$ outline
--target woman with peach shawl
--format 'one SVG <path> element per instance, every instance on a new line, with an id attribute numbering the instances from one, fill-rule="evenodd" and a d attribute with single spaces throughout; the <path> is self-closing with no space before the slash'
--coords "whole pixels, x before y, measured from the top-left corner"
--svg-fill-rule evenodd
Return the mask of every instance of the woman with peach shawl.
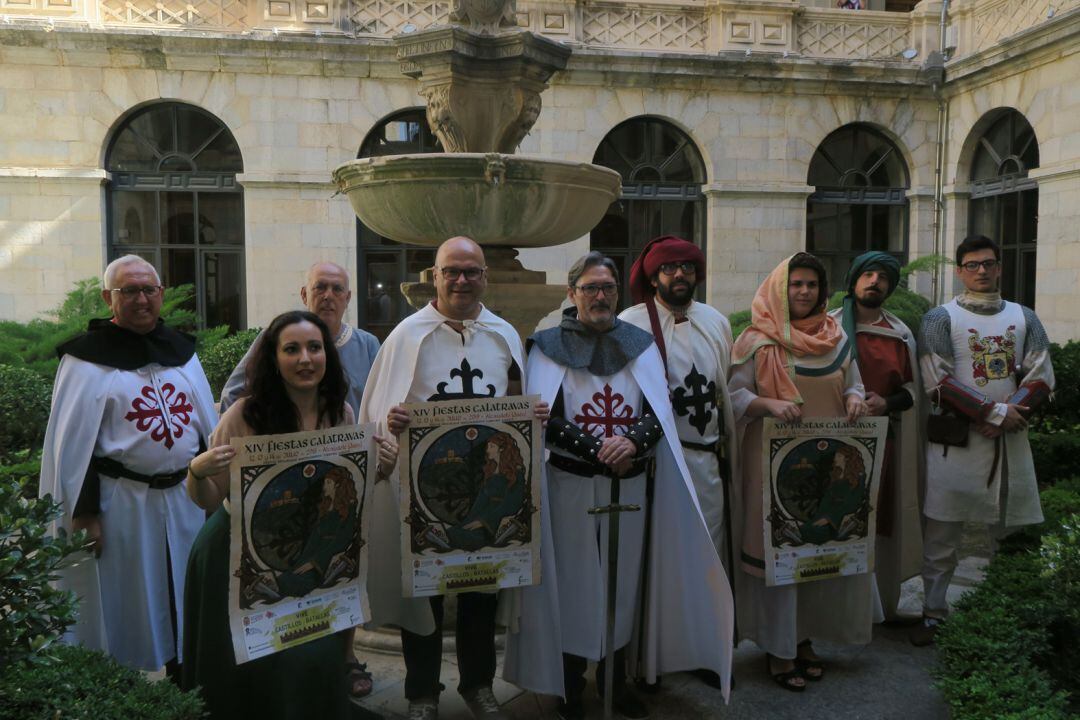
<path id="1" fill-rule="evenodd" d="M 864 389 L 845 334 L 839 323 L 825 312 L 828 296 L 826 270 L 818 259 L 807 253 L 796 253 L 774 269 L 756 293 L 752 306 L 752 322 L 734 344 L 729 388 L 734 415 L 742 437 L 742 493 L 744 504 L 738 623 L 742 636 L 752 639 L 765 651 L 769 675 L 785 690 L 804 691 L 806 682 L 822 679 L 824 669 L 811 644 L 811 639 L 846 644 L 870 643 L 872 623 L 884 619 L 871 574 L 772 587 L 765 586 L 764 535 L 762 512 L 762 418 L 771 417 L 787 422 L 813 417 L 847 417 L 849 422 L 865 414 Z"/>

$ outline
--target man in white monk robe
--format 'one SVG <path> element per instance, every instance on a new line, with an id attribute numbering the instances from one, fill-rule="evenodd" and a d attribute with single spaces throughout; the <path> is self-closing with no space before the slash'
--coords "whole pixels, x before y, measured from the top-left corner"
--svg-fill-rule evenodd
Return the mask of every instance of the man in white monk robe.
<path id="1" fill-rule="evenodd" d="M 732 600 L 728 582 L 707 527 L 680 447 L 659 353 L 650 334 L 615 317 L 618 283 L 614 262 L 594 251 L 576 262 L 568 276 L 568 296 L 574 303 L 558 326 L 533 335 L 527 368 L 528 387 L 553 405 L 546 435 L 549 453 L 547 471 L 558 596 L 558 626 L 544 629 L 561 643 L 565 699 L 559 706 L 560 718 L 582 719 L 586 661 L 614 661 L 613 706 L 624 718 L 647 718 L 650 712 L 625 681 L 628 672 L 654 683 L 659 673 L 707 668 L 718 674 L 727 697 L 732 648 Z M 607 588 L 609 515 L 590 515 L 588 509 L 609 504 L 611 477 L 620 477 L 620 504 L 637 504 L 642 510 L 620 514 L 617 588 Z M 617 599 L 614 637 L 606 642 L 606 595 L 610 590 Z M 648 466 L 655 461 L 654 495 L 649 497 Z M 524 621 L 538 609 L 526 601 L 522 613 Z M 649 540 L 645 541 L 646 514 L 650 516 Z M 603 662 L 597 671 L 598 684 L 602 684 Z"/>
<path id="2" fill-rule="evenodd" d="M 986 524 L 994 551 L 999 540 L 1018 527 L 1043 521 L 1027 428 L 1029 414 L 1049 398 L 1055 384 L 1047 335 L 1034 310 L 1002 299 L 997 285 L 1002 271 L 999 245 L 984 236 L 971 236 L 957 246 L 956 272 L 966 290 L 948 303 L 933 309 L 923 317 L 919 340 L 919 357 L 925 391 L 937 410 L 927 421 L 927 486 L 924 506 L 923 563 L 922 574 L 925 593 L 922 622 L 909 636 L 914 645 L 932 644 L 938 626 L 948 616 L 947 590 L 957 564 L 957 554 L 965 521 Z"/>
<path id="3" fill-rule="evenodd" d="M 91 320 L 86 333 L 57 348 L 60 359 L 42 458 L 40 495 L 51 494 L 65 510 L 57 525 L 70 530 L 86 529 L 95 556 L 63 571 L 58 585 L 79 595 L 79 618 L 65 639 L 107 652 L 127 667 L 154 672 L 164 666 L 171 677 L 178 672 L 182 645 L 184 578 L 189 551 L 205 515 L 189 498 L 185 484 L 187 465 L 204 445 L 217 420 L 210 388 L 195 352 L 195 338 L 166 327 L 159 318 L 164 290 L 154 266 L 131 254 L 112 261 L 105 271 L 102 297 L 112 310 L 112 320 Z"/>
<path id="4" fill-rule="evenodd" d="M 458 237 L 445 241 L 437 251 L 434 272 L 436 300 L 402 321 L 389 335 L 374 361 L 361 407 L 360 422 L 375 422 L 397 435 L 406 429 L 410 420 L 401 403 L 508 396 L 522 393 L 523 350 L 520 338 L 512 326 L 486 309 L 480 301 L 487 283 L 483 249 L 469 238 Z M 377 482 L 373 495 L 372 547 L 378 549 L 369 560 L 369 592 L 374 625 L 399 625 L 406 668 L 405 690 L 411 720 L 437 719 L 442 655 L 443 597 L 402 598 L 400 537 L 402 531 L 396 482 Z M 461 678 L 458 689 L 475 717 L 493 720 L 505 718 L 491 690 L 496 668 L 495 633 L 497 593 L 467 592 L 457 594 L 456 649 Z M 546 409 L 537 411 L 546 419 Z"/>

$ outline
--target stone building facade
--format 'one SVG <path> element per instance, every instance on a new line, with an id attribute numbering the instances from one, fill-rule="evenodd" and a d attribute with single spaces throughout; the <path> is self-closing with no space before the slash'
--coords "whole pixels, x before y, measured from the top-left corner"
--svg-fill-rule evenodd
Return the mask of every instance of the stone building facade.
<path id="1" fill-rule="evenodd" d="M 645 234 L 682 231 L 704 247 L 710 262 L 705 298 L 724 312 L 746 308 L 759 282 L 781 258 L 804 248 L 826 256 L 834 274 L 843 273 L 851 256 L 873 246 L 909 260 L 936 252 L 948 255 L 968 230 L 988 233 L 1006 245 L 1006 293 L 1034 305 L 1056 341 L 1080 336 L 1080 0 L 954 0 L 942 22 L 942 0 L 922 0 L 910 12 L 849 11 L 806 0 L 654 0 L 650 2 L 517 0 L 518 25 L 571 45 L 574 54 L 543 96 L 543 111 L 520 152 L 610 165 L 624 174 L 624 198 L 592 235 L 556 248 L 521 251 L 520 260 L 558 284 L 572 260 L 592 245 L 632 255 Z M 77 280 L 99 274 L 110 257 L 132 250 L 156 259 L 170 282 L 196 282 L 200 316 L 209 324 L 259 325 L 295 303 L 303 269 L 315 259 L 332 259 L 355 271 L 353 321 L 392 321 L 402 313 L 393 284 L 412 279 L 430 252 L 400 247 L 365 233 L 329 178 L 335 166 L 364 153 L 433 150 L 416 84 L 401 74 L 390 36 L 447 22 L 451 3 L 445 0 L 0 0 L 0 318 L 28 320 L 55 306 Z M 916 288 L 940 300 L 954 292 L 951 270 L 915 276 Z"/>

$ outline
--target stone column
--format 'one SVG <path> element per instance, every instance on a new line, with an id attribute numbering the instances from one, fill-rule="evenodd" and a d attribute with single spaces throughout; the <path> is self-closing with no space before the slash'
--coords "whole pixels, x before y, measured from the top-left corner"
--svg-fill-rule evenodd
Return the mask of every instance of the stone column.
<path id="1" fill-rule="evenodd" d="M 708 210 L 707 236 L 708 302 L 725 314 L 748 309 L 754 294 L 762 281 L 782 259 L 806 248 L 806 200 L 815 189 L 802 183 L 769 183 L 755 184 L 716 183 L 703 188 Z"/>
<path id="2" fill-rule="evenodd" d="M 1080 161 L 1074 160 L 1032 170 L 1028 176 L 1038 181 L 1039 196 L 1036 301 L 1036 310 L 1052 341 L 1063 342 L 1080 336 L 1080 315 L 1077 311 L 1077 291 L 1080 274 L 1080 241 L 1077 230 L 1080 225 Z"/>

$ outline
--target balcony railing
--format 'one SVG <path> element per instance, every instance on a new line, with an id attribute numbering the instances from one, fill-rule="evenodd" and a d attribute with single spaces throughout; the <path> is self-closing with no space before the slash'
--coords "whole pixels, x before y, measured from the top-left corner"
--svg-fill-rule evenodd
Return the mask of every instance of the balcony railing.
<path id="1" fill-rule="evenodd" d="M 809 7 L 815 0 L 662 0 L 639 2 L 632 0 L 517 0 L 517 18 L 519 26 L 578 46 L 685 54 L 758 53 L 838 60 L 920 63 L 937 45 L 940 0 L 925 0 L 910 13 L 857 11 Z M 22 18 L 45 18 L 52 22 L 75 22 L 93 26 L 189 29 L 226 33 L 268 31 L 382 37 L 448 23 L 451 0 L 0 0 L 0 24 Z M 953 0 L 949 36 L 957 40 L 953 58 L 980 52 L 1006 39 L 1080 9 L 1080 0 Z"/>

